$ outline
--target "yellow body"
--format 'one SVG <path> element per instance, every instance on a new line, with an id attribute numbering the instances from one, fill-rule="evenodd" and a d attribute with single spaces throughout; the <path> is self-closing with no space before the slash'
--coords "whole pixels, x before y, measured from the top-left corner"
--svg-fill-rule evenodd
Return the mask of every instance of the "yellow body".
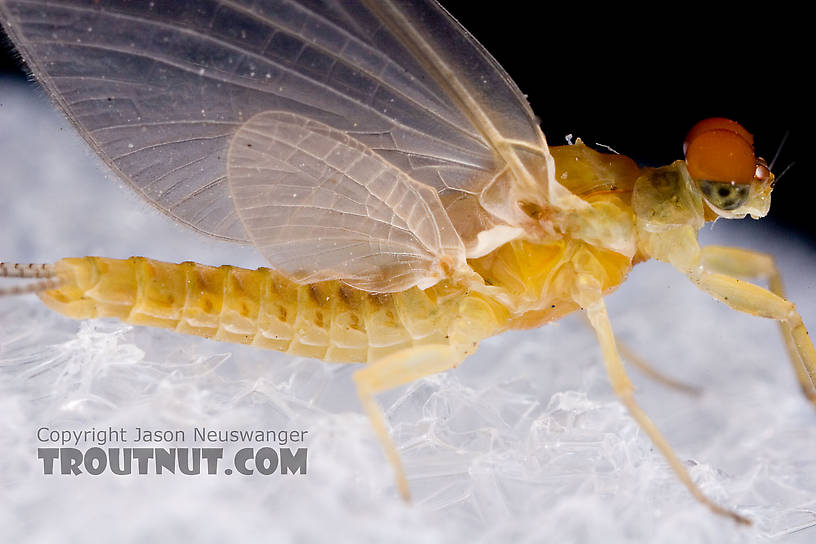
<path id="1" fill-rule="evenodd" d="M 549 293 L 546 307 L 519 314 L 496 299 L 446 280 L 424 290 L 416 288 L 393 294 L 373 294 L 350 287 L 336 280 L 299 286 L 271 269 L 250 270 L 229 266 L 213 267 L 190 262 L 175 264 L 137 257 L 122 260 L 94 257 L 63 259 L 56 264 L 59 276 L 70 279 L 66 285 L 39 295 L 50 308 L 75 319 L 114 317 L 133 324 L 167 328 L 182 333 L 283 351 L 292 354 L 339 362 L 369 362 L 403 349 L 424 344 L 447 344 L 456 330 L 481 331 L 481 338 L 511 328 L 529 328 L 558 318 L 578 308 L 559 292 L 549 292 L 553 285 L 566 286 L 574 272 L 563 265 L 577 253 L 586 252 L 583 258 L 593 259 L 593 251 L 573 242 L 545 246 L 512 241 L 474 264 L 490 278 L 507 280 L 523 294 Z M 619 267 L 610 278 L 610 288 L 622 281 L 625 267 Z M 612 259 L 608 265 L 625 264 Z M 600 259 L 593 266 L 605 267 Z"/>
<path id="2" fill-rule="evenodd" d="M 73 279 L 66 286 L 42 293 L 41 297 L 49 307 L 73 318 L 116 317 L 133 324 L 169 328 L 178 332 L 283 351 L 291 354 L 341 362 L 362 362 L 375 360 L 396 351 L 417 345 L 447 343 L 445 338 L 465 309 L 494 326 L 507 321 L 506 310 L 486 298 L 449 282 L 442 282 L 424 291 L 416 288 L 393 294 L 374 294 L 352 288 L 336 280 L 299 286 L 271 269 L 250 270 L 229 266 L 213 267 L 189 262 L 176 264 L 135 257 L 125 260 L 88 257 L 64 259 L 57 263 L 59 275 Z"/>
<path id="3" fill-rule="evenodd" d="M 448 279 L 422 291 L 417 287 L 391 294 L 373 294 L 353 288 L 337 280 L 301 285 L 270 269 L 247 270 L 230 266 L 212 267 L 189 262 L 173 264 L 138 257 L 122 260 L 93 257 L 63 259 L 56 264 L 57 275 L 67 280 L 61 287 L 39 294 L 44 302 L 53 309 L 73 318 L 115 317 L 133 324 L 169 328 L 178 332 L 283 351 L 291 354 L 341 362 L 370 362 L 411 346 L 475 342 L 508 329 L 536 327 L 578 309 L 574 294 L 577 277 L 589 275 L 597 280 L 605 293 L 622 283 L 633 262 L 630 257 L 566 236 L 540 241 L 514 240 L 469 263 L 482 281 Z M 597 153 L 581 145 L 554 149 L 562 180 L 578 194 L 624 213 L 631 208 L 627 199 L 637 168 L 627 158 Z M 600 171 L 612 167 L 613 173 L 604 177 Z M 585 154 L 574 161 L 576 151 Z"/>

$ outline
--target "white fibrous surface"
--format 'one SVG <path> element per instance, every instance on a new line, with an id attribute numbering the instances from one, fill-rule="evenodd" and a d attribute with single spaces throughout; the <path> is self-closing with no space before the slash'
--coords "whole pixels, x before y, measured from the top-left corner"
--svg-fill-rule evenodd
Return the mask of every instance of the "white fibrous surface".
<path id="1" fill-rule="evenodd" d="M 740 314 L 711 299 L 666 265 L 646 262 L 607 300 L 617 337 L 665 373 L 704 390 L 698 398 L 673 390 L 630 369 L 640 403 L 663 431 L 707 496 L 755 521 L 750 528 L 716 516 L 692 498 L 610 390 L 595 337 L 576 315 L 538 330 L 512 332 L 484 341 L 476 354 L 454 370 L 377 396 L 403 459 L 414 499 L 409 506 L 398 497 L 391 469 L 357 399 L 351 378 L 358 365 L 336 365 L 105 320 L 76 322 L 49 311 L 32 295 L 0 299 L 0 542 L 32 542 L 259 541 L 270 542 L 639 542 L 662 543 L 813 542 L 816 530 L 816 412 L 799 391 L 775 322 Z M 9 262 L 51 262 L 66 256 L 98 255 L 255 266 L 265 264 L 250 248 L 235 248 L 192 233 L 155 211 L 107 175 L 89 149 L 31 84 L 0 80 L 0 258 Z M 156 447 L 192 446 L 192 428 L 307 430 L 308 470 L 306 475 L 147 474 L 45 475 L 36 448 L 54 446 L 37 440 L 40 427 L 62 430 L 125 428 L 187 430 L 186 443 L 155 443 Z M 816 328 L 816 258 L 812 247 L 760 221 L 720 221 L 700 233 L 703 242 L 754 248 L 776 255 L 790 294 L 812 331 Z M 228 462 L 237 448 L 259 444 L 216 443 Z M 781 192 L 797 181 L 791 176 L 776 189 Z M 106 447 L 145 446 L 120 442 Z"/>

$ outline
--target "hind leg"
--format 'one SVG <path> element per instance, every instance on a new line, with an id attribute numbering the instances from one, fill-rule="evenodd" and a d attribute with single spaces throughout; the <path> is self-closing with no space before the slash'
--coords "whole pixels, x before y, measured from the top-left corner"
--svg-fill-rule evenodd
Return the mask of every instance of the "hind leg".
<path id="1" fill-rule="evenodd" d="M 816 352 L 801 317 L 792 303 L 786 300 L 780 273 L 771 256 L 743 249 L 717 246 L 709 246 L 702 249 L 702 272 L 698 271 L 687 274 L 699 287 L 726 304 L 739 311 L 777 320 L 792 364 L 801 388 L 806 397 L 816 406 Z M 757 286 L 744 280 L 768 281 L 769 290 Z"/>
<path id="2" fill-rule="evenodd" d="M 394 470 L 399 491 L 405 500 L 410 500 L 410 492 L 400 458 L 393 441 L 388 433 L 382 411 L 373 398 L 376 394 L 455 367 L 477 348 L 479 341 L 494 334 L 498 327 L 498 321 L 489 304 L 478 298 L 468 298 L 460 302 L 457 313 L 458 317 L 448 328 L 447 340 L 450 344 L 432 344 L 419 346 L 403 350 L 374 361 L 358 371 L 354 375 L 359 397 L 366 413 L 369 417 L 377 435 Z"/>
<path id="3" fill-rule="evenodd" d="M 393 441 L 388 432 L 383 414 L 381 410 L 374 399 L 374 395 L 387 390 L 454 367 L 464 358 L 465 354 L 447 345 L 428 345 L 403 350 L 378 360 L 355 373 L 354 378 L 361 402 L 384 449 L 386 456 L 393 467 L 399 492 L 406 501 L 410 500 L 410 492 L 401 459 Z"/>

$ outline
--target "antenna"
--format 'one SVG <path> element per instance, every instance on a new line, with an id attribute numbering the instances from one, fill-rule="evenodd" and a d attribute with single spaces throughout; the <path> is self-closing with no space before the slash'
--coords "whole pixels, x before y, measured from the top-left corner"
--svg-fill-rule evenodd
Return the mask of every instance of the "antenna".
<path id="1" fill-rule="evenodd" d="M 770 171 L 772 172 L 775 164 L 780 154 L 782 149 L 788 138 L 790 134 L 790 130 L 786 130 L 785 133 L 769 166 Z"/>

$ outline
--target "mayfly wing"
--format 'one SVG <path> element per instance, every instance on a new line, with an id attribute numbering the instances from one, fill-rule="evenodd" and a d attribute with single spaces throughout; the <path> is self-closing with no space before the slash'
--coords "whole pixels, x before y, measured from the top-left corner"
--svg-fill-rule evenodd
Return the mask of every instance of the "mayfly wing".
<path id="1" fill-rule="evenodd" d="M 398 291 L 416 285 L 433 284 L 446 274 L 441 262 L 450 257 L 449 267 L 464 263 L 464 247 L 433 187 L 415 181 L 354 138 L 339 130 L 295 114 L 279 112 L 264 112 L 247 121 L 234 136 L 228 153 L 228 176 L 235 206 L 255 245 L 266 258 L 301 282 L 341 278 L 353 286 L 372 291 Z"/>
<path id="2" fill-rule="evenodd" d="M 543 205 L 548 197 L 534 179 L 552 179 L 551 157 L 527 101 L 493 58 L 435 1 L 245 1 L 0 0 L 0 18 L 32 71 L 103 159 L 142 196 L 173 218 L 204 233 L 236 242 L 255 243 L 275 268 L 304 279 L 350 276 L 373 289 L 396 289 L 427 280 L 441 254 L 462 260 L 462 246 L 471 255 L 515 235 L 526 218 L 516 204 L 524 200 Z M 348 171 L 338 170 L 327 155 L 311 163 L 323 173 L 291 161 L 296 154 L 315 156 L 333 145 Z M 260 147 L 250 154 L 238 150 L 238 142 L 251 145 L 254 140 Z M 272 202 L 289 191 L 289 211 L 282 214 L 283 201 Z M 385 276 L 403 278 L 385 285 Z M 254 198 L 272 204 L 257 207 Z M 391 194 L 381 186 L 393 182 Z"/>

